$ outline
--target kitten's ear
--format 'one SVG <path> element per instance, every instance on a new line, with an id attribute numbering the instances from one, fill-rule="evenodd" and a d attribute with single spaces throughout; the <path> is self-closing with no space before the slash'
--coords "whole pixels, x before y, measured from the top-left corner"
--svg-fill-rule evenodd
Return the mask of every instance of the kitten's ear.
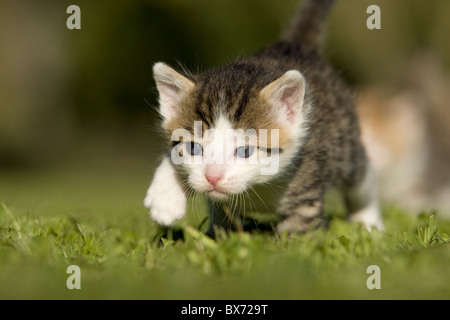
<path id="1" fill-rule="evenodd" d="M 179 104 L 183 95 L 191 89 L 194 85 L 194 83 L 165 64 L 160 61 L 153 66 L 153 74 L 159 94 L 160 113 L 164 118 L 166 122 L 174 117 L 178 114 Z"/>
<path id="2" fill-rule="evenodd" d="M 282 118 L 291 122 L 292 124 L 297 123 L 297 121 L 301 116 L 303 108 L 305 92 L 305 80 L 302 74 L 296 70 L 288 70 L 285 74 L 268 85 L 261 90 L 260 94 L 274 107 L 276 112 L 280 114 Z"/>

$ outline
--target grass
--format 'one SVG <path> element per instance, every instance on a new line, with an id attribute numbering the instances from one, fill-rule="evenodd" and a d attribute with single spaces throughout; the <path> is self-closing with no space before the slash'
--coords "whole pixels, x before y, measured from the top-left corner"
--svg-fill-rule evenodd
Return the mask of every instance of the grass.
<path id="1" fill-rule="evenodd" d="M 279 236 L 267 231 L 223 233 L 214 241 L 203 234 L 205 226 L 200 226 L 207 213 L 202 206 L 192 206 L 188 217 L 172 230 L 163 230 L 149 220 L 142 199 L 151 175 L 146 156 L 136 157 L 129 155 L 129 159 L 117 159 L 110 165 L 94 161 L 40 170 L 20 171 L 3 173 L 0 178 L 0 299 L 446 299 L 450 299 L 449 246 L 450 221 L 439 218 L 439 213 L 427 212 L 414 216 L 394 207 L 383 207 L 386 231 L 369 233 L 358 224 L 349 224 L 343 218 L 340 206 L 332 199 L 327 202 L 327 214 L 333 216 L 329 228 L 295 236 Z M 74 264 L 81 268 L 81 290 L 70 290 L 66 288 L 67 267 Z M 371 265 L 379 265 L 381 273 L 381 289 L 368 290 L 366 283 L 369 276 L 366 269 Z"/>

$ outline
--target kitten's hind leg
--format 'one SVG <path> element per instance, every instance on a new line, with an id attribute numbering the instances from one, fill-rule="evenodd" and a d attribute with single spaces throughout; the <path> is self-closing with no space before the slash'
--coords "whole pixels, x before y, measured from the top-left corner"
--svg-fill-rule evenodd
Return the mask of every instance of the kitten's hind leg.
<path id="1" fill-rule="evenodd" d="M 384 228 L 379 207 L 376 188 L 376 180 L 375 173 L 368 162 L 365 175 L 361 182 L 358 184 L 345 190 L 345 197 L 348 208 L 350 212 L 349 219 L 350 221 L 361 222 L 370 232 L 373 227 L 383 231 Z"/>

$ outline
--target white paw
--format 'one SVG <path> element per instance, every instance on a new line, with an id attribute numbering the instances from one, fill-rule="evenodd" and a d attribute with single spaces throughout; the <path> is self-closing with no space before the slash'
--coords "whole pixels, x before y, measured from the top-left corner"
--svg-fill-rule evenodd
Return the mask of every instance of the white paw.
<path id="1" fill-rule="evenodd" d="M 381 216 L 380 211 L 376 203 L 372 203 L 366 207 L 356 212 L 351 214 L 349 218 L 351 222 L 358 222 L 362 224 L 370 231 L 374 228 L 378 229 L 380 231 L 384 230 L 384 227 Z"/>
<path id="2" fill-rule="evenodd" d="M 147 192 L 144 202 L 145 207 L 150 208 L 150 217 L 158 223 L 167 226 L 172 225 L 177 220 L 183 218 L 186 212 L 186 207 L 187 199 L 183 188 L 179 181 L 175 170 L 171 164 L 170 159 L 165 158 L 156 171 L 152 182 Z"/>
<path id="3" fill-rule="evenodd" d="M 376 177 L 370 163 L 367 168 L 366 176 L 360 185 L 354 188 L 349 190 L 348 197 L 349 203 L 354 211 L 350 214 L 349 221 L 358 222 L 362 224 L 370 231 L 376 227 L 379 231 L 384 230 L 384 226 L 382 220 L 376 193 Z"/>

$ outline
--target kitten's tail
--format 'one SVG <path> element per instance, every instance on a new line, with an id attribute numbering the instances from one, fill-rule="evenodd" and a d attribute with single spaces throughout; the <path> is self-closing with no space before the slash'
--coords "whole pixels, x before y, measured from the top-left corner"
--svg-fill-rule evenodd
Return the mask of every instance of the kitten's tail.
<path id="1" fill-rule="evenodd" d="M 293 21 L 282 39 L 287 42 L 292 43 L 299 44 L 304 51 L 318 51 L 321 46 L 323 35 L 323 31 L 326 18 L 335 0 L 303 0 Z"/>

